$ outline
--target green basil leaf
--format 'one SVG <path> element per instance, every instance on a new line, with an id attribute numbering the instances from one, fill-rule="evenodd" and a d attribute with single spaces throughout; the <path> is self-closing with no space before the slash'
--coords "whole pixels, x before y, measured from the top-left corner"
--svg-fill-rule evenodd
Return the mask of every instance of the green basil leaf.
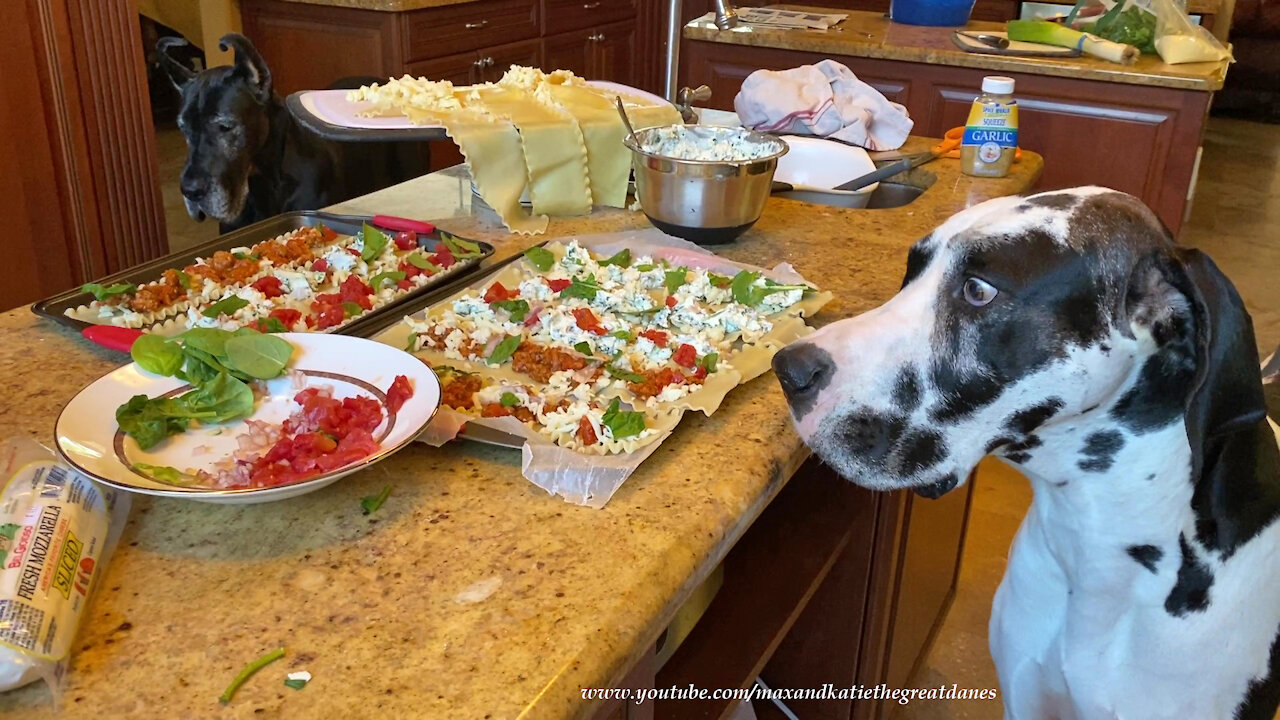
<path id="1" fill-rule="evenodd" d="M 611 333 L 610 332 L 610 336 L 628 341 L 631 341 L 635 339 L 635 335 L 628 331 L 622 330 L 618 330 Z"/>
<path id="2" fill-rule="evenodd" d="M 500 364 L 510 358 L 514 353 L 522 340 L 522 335 L 513 335 L 506 338 L 497 345 L 492 353 L 486 361 L 490 364 Z"/>
<path id="3" fill-rule="evenodd" d="M 196 477 L 170 466 L 161 466 L 144 463 L 133 463 L 132 467 L 144 473 L 154 480 L 167 484 L 181 486 L 188 486 L 196 483 Z"/>
<path id="4" fill-rule="evenodd" d="M 144 370 L 162 376 L 175 376 L 182 366 L 185 359 L 181 347 L 165 338 L 147 333 L 137 338 L 131 347 L 130 352 L 132 359 Z"/>
<path id="5" fill-rule="evenodd" d="M 242 308 L 249 305 L 248 301 L 236 295 L 231 295 L 211 305 L 202 312 L 202 316 L 210 318 L 217 318 L 223 315 L 231 316 L 237 311 Z"/>
<path id="6" fill-rule="evenodd" d="M 645 381 L 645 376 L 619 369 L 610 364 L 606 364 L 605 368 L 607 373 L 612 377 L 632 383 L 640 383 Z"/>
<path id="7" fill-rule="evenodd" d="M 504 392 L 500 398 L 500 405 L 505 408 L 515 407 L 520 404 L 519 397 L 510 392 Z"/>
<path id="8" fill-rule="evenodd" d="M 406 274 L 401 271 L 387 271 L 376 274 L 372 277 L 369 284 L 375 292 L 390 280 L 390 284 L 395 285 L 406 278 Z"/>
<path id="9" fill-rule="evenodd" d="M 722 288 L 730 286 L 731 282 L 731 278 L 708 272 L 708 279 L 711 285 Z"/>
<path id="10" fill-rule="evenodd" d="M 383 233 L 367 223 L 364 223 L 361 232 L 361 236 L 363 239 L 363 244 L 360 257 L 367 263 L 379 257 L 389 241 L 387 235 Z"/>
<path id="11" fill-rule="evenodd" d="M 269 379 L 277 377 L 282 374 L 293 354 L 294 348 L 289 342 L 279 337 L 271 335 L 256 334 L 231 337 L 226 343 L 226 366 L 257 379 Z"/>
<path id="12" fill-rule="evenodd" d="M 192 281 L 189 274 L 183 271 L 176 271 L 178 280 L 181 287 L 189 290 L 192 286 Z"/>
<path id="13" fill-rule="evenodd" d="M 342 305 L 344 312 L 344 316 L 348 318 L 358 316 L 364 312 L 364 308 L 355 302 L 346 301 L 342 303 Z"/>
<path id="14" fill-rule="evenodd" d="M 460 238 L 445 232 L 440 232 L 441 240 L 456 258 L 463 259 L 479 257 L 483 255 L 481 248 L 477 243 Z"/>
<path id="15" fill-rule="evenodd" d="M 554 265 L 555 259 L 553 253 L 540 246 L 536 246 L 527 249 L 523 254 L 535 268 L 541 272 L 547 272 Z"/>
<path id="16" fill-rule="evenodd" d="M 587 281 L 574 279 L 569 286 L 565 287 L 560 293 L 560 298 L 578 298 L 588 300 L 594 300 L 600 287 L 592 281 Z"/>
<path id="17" fill-rule="evenodd" d="M 718 353 L 709 353 L 698 360 L 697 364 L 705 369 L 709 373 L 716 371 L 718 360 Z"/>
<path id="18" fill-rule="evenodd" d="M 686 283 L 687 277 L 687 269 L 682 267 L 674 270 L 665 271 L 665 285 L 669 296 L 672 295 L 682 286 Z"/>
<path id="19" fill-rule="evenodd" d="M 516 322 L 522 322 L 525 318 L 530 308 L 528 302 L 520 299 L 513 300 L 497 301 L 490 304 L 491 308 L 498 309 L 502 309 L 509 312 L 511 321 Z"/>
<path id="20" fill-rule="evenodd" d="M 621 439 L 638 435 L 646 429 L 646 420 L 644 414 L 639 412 L 620 410 L 620 403 L 619 398 L 615 397 L 602 417 L 602 424 L 609 429 L 613 439 Z"/>
<path id="21" fill-rule="evenodd" d="M 600 267 L 613 265 L 625 268 L 630 266 L 631 260 L 631 253 L 629 248 L 625 248 L 605 260 L 599 262 Z"/>
<path id="22" fill-rule="evenodd" d="M 81 286 L 81 291 L 90 293 L 100 302 L 118 295 L 136 292 L 137 286 L 130 283 L 118 283 L 107 286 L 96 283 L 87 283 Z"/>
<path id="23" fill-rule="evenodd" d="M 376 495 L 367 496 L 360 498 L 360 503 L 363 515 L 368 515 L 378 510 L 384 503 L 391 493 L 392 485 L 385 485 L 381 492 Z"/>
<path id="24" fill-rule="evenodd" d="M 655 265 L 651 263 L 647 263 L 640 265 L 636 266 L 637 271 L 642 272 L 647 272 L 651 271 L 655 269 Z"/>
<path id="25" fill-rule="evenodd" d="M 436 274 L 442 272 L 442 268 L 429 261 L 426 257 L 416 252 L 411 254 L 407 257 L 407 261 L 412 265 L 422 270 L 425 270 L 432 274 Z"/>
<path id="26" fill-rule="evenodd" d="M 574 345 L 575 350 L 576 350 L 582 354 L 589 356 L 593 354 L 592 349 L 589 343 L 585 341 L 580 341 Z"/>
<path id="27" fill-rule="evenodd" d="M 753 285 L 760 278 L 760 273 L 746 270 L 742 270 L 731 280 L 731 290 L 734 300 L 740 304 L 752 307 L 758 305 L 763 298 L 762 289 Z"/>

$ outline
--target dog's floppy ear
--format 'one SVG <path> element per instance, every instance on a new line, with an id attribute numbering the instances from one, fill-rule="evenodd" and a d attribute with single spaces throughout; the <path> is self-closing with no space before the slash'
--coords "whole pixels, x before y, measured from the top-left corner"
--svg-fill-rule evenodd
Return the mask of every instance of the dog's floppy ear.
<path id="1" fill-rule="evenodd" d="M 169 48 L 189 45 L 185 38 L 169 36 L 160 38 L 156 46 L 156 58 L 159 64 L 177 90 L 181 93 L 186 85 L 195 77 L 196 73 L 191 69 L 177 60 L 168 53 Z"/>
<path id="2" fill-rule="evenodd" d="M 244 79 L 258 101 L 264 103 L 270 99 L 272 94 L 272 80 L 270 71 L 265 62 L 248 38 L 238 33 L 228 33 L 219 39 L 219 46 L 224 51 L 234 49 L 235 73 Z"/>

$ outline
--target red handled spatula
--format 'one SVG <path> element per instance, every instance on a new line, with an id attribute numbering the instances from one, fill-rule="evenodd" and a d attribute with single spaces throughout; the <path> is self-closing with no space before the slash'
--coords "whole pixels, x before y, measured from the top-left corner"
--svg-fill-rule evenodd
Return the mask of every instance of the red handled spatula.
<path id="1" fill-rule="evenodd" d="M 82 330 L 82 336 L 97 345 L 120 352 L 129 353 L 134 341 L 144 333 L 139 329 L 105 325 L 93 325 Z"/>

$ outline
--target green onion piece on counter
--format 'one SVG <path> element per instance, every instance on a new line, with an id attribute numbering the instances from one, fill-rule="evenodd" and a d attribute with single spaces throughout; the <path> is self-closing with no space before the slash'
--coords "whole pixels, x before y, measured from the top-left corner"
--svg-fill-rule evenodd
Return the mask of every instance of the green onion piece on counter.
<path id="1" fill-rule="evenodd" d="M 535 268 L 541 272 L 547 272 L 553 266 L 555 259 L 553 253 L 540 246 L 536 246 L 527 249 L 523 254 Z"/>
<path id="2" fill-rule="evenodd" d="M 132 293 L 137 289 L 136 285 L 129 283 L 118 283 L 107 286 L 96 283 L 87 283 L 81 286 L 81 290 L 92 294 L 100 302 L 120 294 Z"/>
<path id="3" fill-rule="evenodd" d="M 368 515 L 378 510 L 385 502 L 389 496 L 392 490 L 392 485 L 386 485 L 377 495 L 365 496 L 360 499 L 360 503 L 362 510 L 362 514 Z"/>
<path id="4" fill-rule="evenodd" d="M 631 253 L 629 248 L 625 248 L 612 256 L 604 260 L 599 262 L 600 267 L 613 265 L 625 268 L 630 266 L 631 260 Z"/>
<path id="5" fill-rule="evenodd" d="M 498 344 L 487 360 L 488 364 L 500 364 L 510 358 L 514 353 L 522 340 L 522 335 L 513 335 L 506 338 Z"/>
<path id="6" fill-rule="evenodd" d="M 379 257 L 389 241 L 386 235 L 369 224 L 365 223 L 362 228 L 361 235 L 363 239 L 363 245 L 360 258 L 366 262 L 369 262 Z"/>
<path id="7" fill-rule="evenodd" d="M 575 350 L 579 351 L 581 354 L 589 356 L 593 354 L 592 349 L 589 343 L 585 341 L 580 341 L 574 345 Z"/>
<path id="8" fill-rule="evenodd" d="M 224 705 L 229 704 L 237 690 L 253 675 L 264 667 L 284 657 L 285 649 L 280 647 L 250 663 L 237 675 L 219 698 L 220 703 Z"/>
<path id="9" fill-rule="evenodd" d="M 210 318 L 217 318 L 223 315 L 232 315 L 240 309 L 251 304 L 245 299 L 235 295 L 231 295 L 211 305 L 202 312 L 202 316 Z"/>
<path id="10" fill-rule="evenodd" d="M 505 408 L 515 407 L 520 404 L 519 398 L 514 393 L 508 392 L 504 392 L 500 398 L 500 405 Z"/>
<path id="11" fill-rule="evenodd" d="M 305 672 L 291 673 L 285 678 L 284 685 L 295 690 L 301 690 L 310 682 L 310 673 Z"/>

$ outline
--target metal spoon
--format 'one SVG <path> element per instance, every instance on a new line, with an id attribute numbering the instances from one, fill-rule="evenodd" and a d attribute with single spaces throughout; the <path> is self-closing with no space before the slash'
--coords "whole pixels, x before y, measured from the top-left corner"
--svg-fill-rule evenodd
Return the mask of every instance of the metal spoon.
<path id="1" fill-rule="evenodd" d="M 637 138 L 636 140 L 635 132 L 624 108 L 623 102 L 620 96 L 616 96 L 617 108 L 622 120 L 628 131 L 630 137 L 637 146 L 639 145 Z"/>

